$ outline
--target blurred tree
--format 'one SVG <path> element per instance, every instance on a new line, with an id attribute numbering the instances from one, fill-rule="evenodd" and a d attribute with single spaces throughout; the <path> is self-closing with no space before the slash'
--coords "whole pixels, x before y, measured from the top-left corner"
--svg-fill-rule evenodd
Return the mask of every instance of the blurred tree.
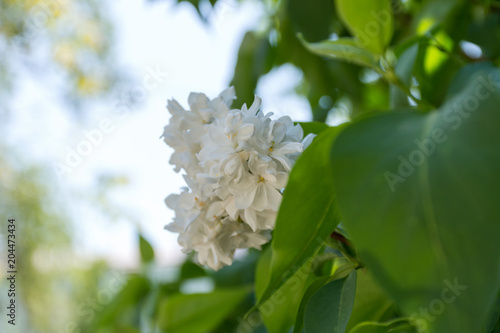
<path id="1" fill-rule="evenodd" d="M 69 216 L 62 198 L 46 180 L 51 179 L 57 181 L 39 167 L 25 167 L 26 163 L 13 152 L 2 145 L 0 157 L 0 214 L 4 219 L 11 218 L 15 219 L 16 231 L 15 248 L 17 276 L 16 284 L 18 313 L 16 322 L 23 332 L 59 332 L 68 325 L 89 319 L 83 315 L 86 309 L 89 297 L 97 294 L 99 280 L 105 271 L 106 265 L 102 262 L 89 262 L 78 257 L 74 250 L 72 238 L 73 234 Z M 0 271 L 2 294 L 4 298 L 8 288 L 4 274 L 5 270 Z M 7 258 L 7 243 L 2 243 L 0 253 L 2 258 Z M 6 229 L 0 231 L 2 241 L 6 239 Z M 4 320 L 0 325 L 7 325 Z"/>
<path id="2" fill-rule="evenodd" d="M 0 0 L 0 95 L 3 103 L 0 107 L 6 109 L 8 98 L 19 84 L 20 71 L 28 70 L 32 73 L 36 73 L 41 81 L 48 82 L 48 75 L 55 73 L 63 79 L 53 88 L 61 92 L 61 97 L 65 98 L 75 106 L 109 94 L 121 75 L 113 56 L 113 29 L 107 15 L 107 3 L 90 0 L 23 0 L 19 1 L 7 0 Z"/>
<path id="3" fill-rule="evenodd" d="M 100 260 L 83 259 L 75 253 L 75 237 L 71 214 L 64 208 L 67 204 L 65 196 L 61 197 L 54 186 L 58 181 L 53 175 L 53 171 L 41 165 L 36 165 L 21 156 L 19 152 L 2 141 L 0 148 L 0 216 L 16 219 L 16 244 L 18 303 L 18 326 L 22 332 L 74 332 L 79 327 L 83 327 L 91 321 L 106 302 L 97 298 L 101 291 L 109 291 L 103 286 L 110 280 L 108 264 Z M 0 0 L 0 116 L 11 111 L 10 103 L 19 91 L 23 91 L 27 76 L 36 80 L 56 91 L 62 101 L 66 101 L 70 114 L 78 113 L 80 105 L 108 97 L 125 78 L 113 54 L 113 26 L 109 18 L 106 3 L 92 0 Z M 107 197 L 108 190 L 116 176 L 103 181 L 95 195 L 76 195 L 72 193 L 70 197 L 79 202 L 97 203 L 96 210 L 116 216 Z M 4 296 L 6 283 L 2 270 L 0 288 Z M 2 258 L 7 258 L 6 247 L 3 243 L 0 252 Z M 7 122 L 2 122 L 2 131 L 10 130 Z M 107 295 L 107 301 L 115 295 Z M 3 237 L 6 230 L 0 230 Z M 0 327 L 6 323 L 2 320 Z"/>

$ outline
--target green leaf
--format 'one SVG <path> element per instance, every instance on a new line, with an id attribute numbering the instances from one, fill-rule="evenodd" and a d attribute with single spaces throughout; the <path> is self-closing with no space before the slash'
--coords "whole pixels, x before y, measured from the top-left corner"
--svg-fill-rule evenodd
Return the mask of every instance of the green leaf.
<path id="1" fill-rule="evenodd" d="M 500 320 L 499 320 L 491 332 L 492 333 L 500 333 Z"/>
<path id="2" fill-rule="evenodd" d="M 418 54 L 414 69 L 414 75 L 419 84 L 421 98 L 432 105 L 437 106 L 442 106 L 446 100 L 446 96 L 448 88 L 453 81 L 457 74 L 464 65 L 458 56 L 452 56 L 453 50 L 456 46 L 447 34 L 443 31 L 438 29 L 433 35 L 429 41 L 422 40 L 420 43 Z"/>
<path id="3" fill-rule="evenodd" d="M 271 269 L 270 271 L 272 256 L 272 249 L 269 245 L 262 253 L 258 261 L 256 269 L 255 286 L 256 297 L 258 300 L 261 299 L 269 283 L 270 275 Z"/>
<path id="4" fill-rule="evenodd" d="M 219 289 L 211 293 L 203 294 L 191 294 L 187 295 L 181 294 L 170 296 L 161 304 L 159 312 L 159 326 L 163 332 L 174 333 L 203 333 L 211 330 L 215 327 L 230 314 L 232 310 L 248 296 L 249 292 L 249 288 L 245 287 L 243 288 Z"/>
<path id="5" fill-rule="evenodd" d="M 208 276 L 205 270 L 197 264 L 196 264 L 189 260 L 186 260 L 182 265 L 180 269 L 180 280 L 182 280 L 191 279 Z"/>
<path id="6" fill-rule="evenodd" d="M 139 310 L 138 306 L 142 304 L 149 294 L 151 289 L 151 284 L 147 279 L 141 276 L 134 275 L 129 277 L 127 281 L 120 281 L 126 277 L 115 276 L 113 283 L 110 287 L 102 290 L 102 295 L 111 294 L 116 293 L 116 288 L 123 284 L 123 287 L 113 298 L 104 308 L 100 308 L 100 311 L 89 313 L 90 318 L 96 317 L 91 324 L 94 332 L 98 328 L 113 327 L 119 324 L 134 324 L 134 316 L 139 316 Z"/>
<path id="7" fill-rule="evenodd" d="M 256 266 L 261 254 L 260 250 L 250 249 L 247 255 L 240 260 L 236 260 L 229 266 L 224 267 L 217 271 L 211 271 L 209 275 L 213 278 L 217 287 L 236 287 L 253 284 L 254 282 Z"/>
<path id="8" fill-rule="evenodd" d="M 301 300 L 293 330 L 293 333 L 300 333 L 303 331 L 305 311 L 311 297 L 318 291 L 327 284 L 335 280 L 345 279 L 355 268 L 355 265 L 351 263 L 348 263 L 343 266 L 339 267 L 332 276 L 327 276 L 320 278 L 315 281 L 308 287 Z"/>
<path id="9" fill-rule="evenodd" d="M 329 152 L 341 126 L 329 128 L 318 135 L 297 161 L 291 172 L 278 215 L 271 245 L 272 253 L 269 276 L 267 284 L 258 280 L 264 277 L 257 274 L 257 284 L 266 285 L 265 291 L 258 297 L 258 301 L 262 302 L 269 298 L 285 281 L 284 276 L 291 276 L 302 264 L 313 256 L 319 247 L 323 245 L 324 240 L 333 232 L 338 222 L 336 215 L 335 199 L 332 174 L 329 170 L 330 160 Z"/>
<path id="10" fill-rule="evenodd" d="M 456 11 L 457 7 L 461 6 L 466 1 L 462 0 L 440 0 L 436 1 L 425 1 L 415 17 L 413 23 L 413 28 L 416 35 L 424 35 L 449 20 Z M 455 23 L 454 26 L 455 30 L 459 30 Z M 451 20 L 452 24 L 456 22 L 456 21 Z"/>
<path id="11" fill-rule="evenodd" d="M 303 38 L 299 33 L 298 37 L 302 43 L 309 51 L 322 56 L 326 56 L 331 58 L 345 61 L 378 70 L 378 57 L 370 52 L 360 47 L 354 39 L 350 38 L 341 38 L 335 41 L 330 40 L 314 43 L 309 43 L 303 39 Z"/>
<path id="12" fill-rule="evenodd" d="M 358 45 L 377 54 L 384 54 L 385 48 L 389 43 L 392 37 L 394 28 L 394 22 L 392 9 L 390 0 L 339 0 L 335 1 L 339 15 L 353 36 L 357 38 Z"/>
<path id="13" fill-rule="evenodd" d="M 399 58 L 397 63 L 395 67 L 395 73 L 402 84 L 409 88 L 411 84 L 412 75 L 419 48 L 419 44 L 418 43 L 411 46 L 403 52 Z M 410 106 L 407 93 L 396 86 L 391 84 L 390 89 L 390 104 L 391 108 L 397 108 Z"/>
<path id="14" fill-rule="evenodd" d="M 335 280 L 327 284 L 317 291 L 310 299 L 306 307 L 304 318 L 304 323 L 305 333 L 344 333 L 353 307 L 356 287 L 356 271 L 353 271 L 346 279 Z"/>
<path id="15" fill-rule="evenodd" d="M 230 85 L 233 85 L 235 88 L 237 99 L 234 105 L 239 108 L 245 103 L 250 105 L 254 99 L 255 95 L 255 91 L 259 77 L 271 70 L 274 56 L 274 51 L 267 38 L 249 30 L 245 35 L 239 49 L 237 61 L 234 71 L 234 75 Z"/>
<path id="16" fill-rule="evenodd" d="M 335 142 L 332 154 L 335 182 L 344 223 L 361 257 L 379 283 L 395 300 L 405 313 L 416 320 L 419 327 L 426 327 L 430 333 L 445 332 L 463 333 L 478 332 L 485 323 L 500 286 L 500 243 L 497 238 L 500 233 L 500 206 L 497 201 L 500 196 L 500 155 L 498 151 L 500 114 L 499 71 L 490 64 L 477 65 L 474 75 L 460 78 L 467 82 L 463 90 L 445 103 L 441 109 L 429 113 L 411 112 L 387 113 L 363 119 L 346 128 Z"/>
<path id="17" fill-rule="evenodd" d="M 371 322 L 365 322 L 358 325 L 348 333 L 385 333 L 389 332 L 394 333 L 417 333 L 417 330 L 410 324 L 408 319 L 403 318 L 399 318 L 385 323 Z"/>
<path id="18" fill-rule="evenodd" d="M 317 41 L 328 38 L 334 17 L 334 5 L 332 0 L 310 0 L 306 1 L 300 0 L 289 0 L 286 4 L 286 9 L 293 26 L 295 32 L 303 33 L 308 40 Z"/>
<path id="19" fill-rule="evenodd" d="M 487 322 L 485 326 L 486 332 L 493 332 L 495 328 L 500 329 L 500 290 L 499 293 L 497 297 L 496 304 L 494 305 L 490 314 L 490 318 L 489 322 Z"/>
<path id="20" fill-rule="evenodd" d="M 148 241 L 141 235 L 139 235 L 139 246 L 140 250 L 141 260 L 144 263 L 148 263 L 154 260 L 154 251 L 152 247 Z"/>
<path id="21" fill-rule="evenodd" d="M 319 102 L 323 96 L 331 97 L 331 102 L 334 103 L 345 94 L 357 101 L 362 95 L 362 84 L 359 79 L 359 76 L 361 68 L 347 63 L 324 58 L 312 53 L 303 46 L 298 38 L 290 17 L 284 15 L 279 20 L 279 26 L 277 30 L 280 37 L 275 49 L 276 54 L 275 61 L 275 65 L 279 65 L 289 63 L 299 68 L 304 74 L 303 82 L 300 89 L 304 95 L 306 95 L 310 104 L 314 120 L 324 122 L 331 107 Z M 328 37 L 332 33 L 330 29 Z M 314 41 L 312 38 L 307 40 Z M 272 37 L 274 33 L 269 36 Z"/>
<path id="22" fill-rule="evenodd" d="M 301 125 L 302 128 L 304 132 L 304 137 L 311 133 L 316 134 L 318 134 L 330 127 L 324 123 L 315 121 L 311 122 L 298 122 L 297 124 Z"/>
<path id="23" fill-rule="evenodd" d="M 350 332 L 351 329 L 360 323 L 370 321 L 383 322 L 395 317 L 397 313 L 397 308 L 393 300 L 391 300 L 383 290 L 377 285 L 373 279 L 372 274 L 364 270 L 358 270 L 357 274 L 356 289 L 356 294 L 353 308 L 346 332 Z"/>
<path id="24" fill-rule="evenodd" d="M 297 271 L 286 280 L 277 291 L 272 294 L 270 298 L 258 306 L 259 311 L 269 333 L 277 333 L 288 332 L 289 330 L 296 321 L 297 313 L 300 313 L 299 308 L 301 304 L 301 300 L 304 298 L 304 294 L 310 285 L 315 282 L 318 278 L 314 273 L 315 260 L 307 260 Z"/>
<path id="25" fill-rule="evenodd" d="M 164 294 L 162 288 L 159 284 L 153 284 L 151 289 L 140 306 L 138 304 L 137 307 L 140 311 L 140 326 L 143 331 L 153 331 L 153 329 L 156 325 L 156 312 L 158 308 L 159 301 Z"/>

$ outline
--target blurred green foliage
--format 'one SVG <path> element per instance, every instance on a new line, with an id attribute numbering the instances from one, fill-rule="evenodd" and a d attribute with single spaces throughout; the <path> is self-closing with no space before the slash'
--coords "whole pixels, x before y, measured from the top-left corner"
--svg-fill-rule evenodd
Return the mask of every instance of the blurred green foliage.
<path id="1" fill-rule="evenodd" d="M 16 227 L 16 268 L 19 273 L 16 281 L 18 309 L 17 326 L 25 332 L 58 332 L 69 323 L 86 319 L 78 313 L 85 310 L 85 304 L 90 295 L 97 295 L 98 289 L 97 281 L 101 279 L 107 265 L 99 261 L 90 263 L 77 256 L 73 248 L 73 237 L 72 226 L 68 223 L 69 215 L 58 193 L 43 179 L 52 178 L 44 170 L 37 167 L 26 167 L 26 162 L 2 144 L 0 158 L 0 215 L 6 218 L 14 218 Z M 5 269 L 0 274 L 1 279 L 0 288 L 4 300 L 8 289 L 5 280 Z M 1 257 L 6 259 L 6 241 L 0 249 Z M 4 236 L 6 232 L 6 227 L 0 233 Z M 6 325 L 4 320 L 0 325 Z"/>

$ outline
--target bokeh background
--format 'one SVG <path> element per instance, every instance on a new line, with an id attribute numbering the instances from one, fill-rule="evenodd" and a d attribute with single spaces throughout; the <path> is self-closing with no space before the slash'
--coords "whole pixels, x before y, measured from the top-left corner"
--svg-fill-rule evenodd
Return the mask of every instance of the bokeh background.
<path id="1" fill-rule="evenodd" d="M 128 274 L 140 270 L 139 233 L 153 246 L 155 254 L 155 273 L 164 279 L 172 277 L 185 257 L 177 243 L 176 236 L 162 229 L 174 215 L 164 204 L 163 199 L 184 185 L 181 175 L 175 174 L 168 162 L 171 151 L 160 138 L 169 117 L 165 107 L 167 99 L 175 98 L 186 106 L 190 91 L 203 92 L 213 98 L 230 84 L 237 61 L 238 49 L 245 33 L 265 25 L 265 5 L 254 0 L 240 4 L 232 0 L 220 1 L 214 6 L 207 2 L 200 5 L 201 14 L 188 2 L 124 0 L 120 1 L 67 0 L 15 1 L 0 1 L 0 124 L 2 135 L 0 146 L 1 211 L 0 250 L 2 261 L 0 273 L 1 312 L 0 332 L 76 332 L 95 319 L 105 305 L 126 283 Z M 258 92 L 266 99 L 266 108 L 280 114 L 291 114 L 297 121 L 310 119 L 307 100 L 293 92 L 301 79 L 301 72 L 291 66 L 280 70 L 263 80 Z M 16 326 L 7 325 L 5 305 L 7 300 L 6 262 L 7 254 L 6 232 L 7 218 L 16 218 L 16 252 L 18 268 Z"/>
<path id="2" fill-rule="evenodd" d="M 241 253 L 242 262 L 215 274 L 197 267 L 181 250 L 174 235 L 162 229 L 174 217 L 164 204 L 163 199 L 184 185 L 182 175 L 174 173 L 168 162 L 172 151 L 159 137 L 170 116 L 165 108 L 167 99 L 174 98 L 186 107 L 190 91 L 203 92 L 212 98 L 230 85 L 235 85 L 238 98 L 234 105 L 251 104 L 255 93 L 263 98 L 263 110 L 289 116 L 296 121 L 318 120 L 334 125 L 360 113 L 388 109 L 388 85 L 373 71 L 343 62 L 324 59 L 308 52 L 295 36 L 300 31 L 309 42 L 349 35 L 336 16 L 332 1 L 222 0 L 157 1 L 134 0 L 105 1 L 85 0 L 0 0 L 0 215 L 2 220 L 0 234 L 0 332 L 46 333 L 91 332 L 151 332 L 151 313 L 157 313 L 158 299 L 174 292 L 205 291 L 220 283 L 231 285 L 242 279 L 252 279 L 256 255 Z M 425 1 L 395 1 L 405 8 L 396 18 L 399 34 L 394 40 L 404 40 L 406 32 L 430 31 L 437 22 L 444 29 L 420 56 L 426 57 L 421 79 L 436 77 L 449 81 L 459 67 L 446 50 L 458 48 L 465 59 L 497 58 L 500 53 L 499 33 L 490 31 L 489 26 L 496 26 L 499 11 L 472 0 L 464 12 L 454 11 L 453 1 L 443 1 L 445 10 L 437 11 Z M 5 320 L 7 242 L 7 218 L 16 218 L 17 294 L 17 315 L 15 328 Z M 445 26 L 447 17 L 460 15 L 471 24 L 471 32 Z M 422 93 L 435 105 L 439 105 L 446 94 L 438 89 L 423 91 L 413 87 L 415 95 Z"/>

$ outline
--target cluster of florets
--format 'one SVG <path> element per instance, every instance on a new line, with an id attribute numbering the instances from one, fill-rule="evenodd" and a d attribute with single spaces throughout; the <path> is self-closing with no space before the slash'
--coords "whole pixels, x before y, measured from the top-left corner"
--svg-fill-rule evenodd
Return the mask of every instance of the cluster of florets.
<path id="1" fill-rule="evenodd" d="M 178 241 L 185 252 L 197 251 L 198 262 L 216 270 L 232 263 L 236 248 L 259 248 L 270 240 L 270 232 L 274 227 L 277 214 L 292 165 L 299 155 L 312 140 L 314 136 L 308 135 L 304 140 L 301 125 L 295 125 L 288 116 L 272 120 L 272 113 L 264 114 L 260 109 L 261 99 L 257 96 L 249 109 L 245 104 L 241 109 L 230 109 L 235 96 L 233 88 L 228 88 L 212 101 L 200 93 L 191 93 L 188 99 L 190 110 L 186 110 L 175 100 L 168 101 L 167 109 L 171 114 L 170 123 L 165 127 L 163 136 L 166 143 L 174 149 L 170 162 L 178 173 L 182 168 L 185 172 L 184 178 L 188 187 L 183 188 L 180 194 L 172 194 L 165 199 L 167 206 L 175 211 L 174 221 L 165 227 L 170 231 L 180 233 Z"/>

